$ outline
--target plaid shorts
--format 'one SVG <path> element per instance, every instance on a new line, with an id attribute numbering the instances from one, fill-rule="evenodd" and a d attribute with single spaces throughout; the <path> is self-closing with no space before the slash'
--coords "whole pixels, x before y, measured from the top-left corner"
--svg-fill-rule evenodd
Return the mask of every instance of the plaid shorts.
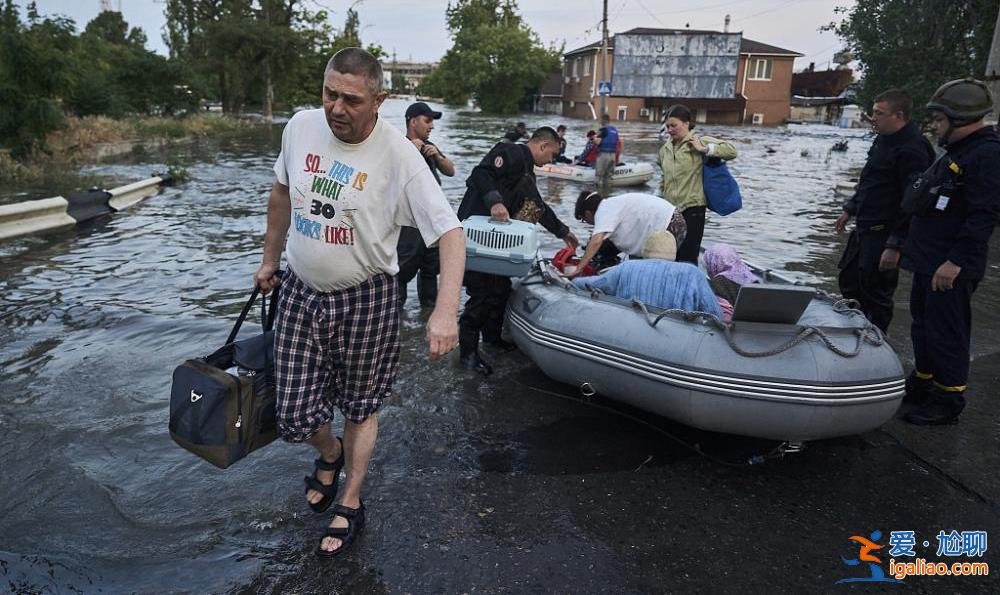
<path id="1" fill-rule="evenodd" d="M 289 269 L 283 278 L 275 327 L 275 350 L 278 429 L 284 440 L 299 443 L 308 439 L 333 418 L 333 406 L 338 407 L 348 421 L 361 423 L 379 408 L 391 391 L 399 361 L 399 321 L 397 309 L 397 285 L 393 276 L 381 274 L 353 287 L 331 293 L 317 292 L 306 285 Z"/>

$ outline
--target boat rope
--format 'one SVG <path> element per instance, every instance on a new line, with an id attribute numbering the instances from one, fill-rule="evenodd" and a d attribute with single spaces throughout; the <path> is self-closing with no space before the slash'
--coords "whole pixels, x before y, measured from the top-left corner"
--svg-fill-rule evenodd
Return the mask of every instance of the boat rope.
<path id="1" fill-rule="evenodd" d="M 853 329 L 857 342 L 851 352 L 838 347 L 822 329 L 814 326 L 802 326 L 794 338 L 777 347 L 762 351 L 751 351 L 744 349 L 737 344 L 732 334 L 733 324 L 725 322 L 713 314 L 700 311 L 690 311 L 679 309 L 667 309 L 654 316 L 641 300 L 633 299 L 631 304 L 642 312 L 650 326 L 655 328 L 664 317 L 670 315 L 679 317 L 689 322 L 699 319 L 707 320 L 719 329 L 734 352 L 742 356 L 751 358 L 766 357 L 780 354 L 791 349 L 811 336 L 816 336 L 829 349 L 838 355 L 847 358 L 855 357 L 859 354 L 863 343 L 867 342 L 875 346 L 881 346 L 884 340 L 879 332 L 871 332 L 872 325 L 868 324 L 863 328 Z M 838 313 L 843 313 L 843 306 L 838 303 L 833 306 Z"/>
<path id="2" fill-rule="evenodd" d="M 822 328 L 810 325 L 801 327 L 796 336 L 777 347 L 762 351 L 750 351 L 739 346 L 733 335 L 734 324 L 721 319 L 712 313 L 679 309 L 666 309 L 654 316 L 640 299 L 632 299 L 632 306 L 640 310 L 650 326 L 655 328 L 662 319 L 668 316 L 678 317 L 687 322 L 692 322 L 700 319 L 708 321 L 721 331 L 731 349 L 742 357 L 755 358 L 774 356 L 789 350 L 811 337 L 816 337 L 831 351 L 844 358 L 852 358 L 860 354 L 864 342 L 876 347 L 883 345 L 885 341 L 884 335 L 860 311 L 856 300 L 844 298 L 821 289 L 815 289 L 816 297 L 828 302 L 835 313 L 843 315 L 857 315 L 865 321 L 864 327 L 852 329 L 856 342 L 853 350 L 845 350 L 838 346 Z M 539 280 L 521 284 L 557 284 L 567 288 L 575 288 L 571 283 L 548 272 L 545 267 L 540 267 L 524 278 L 527 280 L 538 275 Z M 588 283 L 586 289 L 594 300 L 608 294 Z"/>

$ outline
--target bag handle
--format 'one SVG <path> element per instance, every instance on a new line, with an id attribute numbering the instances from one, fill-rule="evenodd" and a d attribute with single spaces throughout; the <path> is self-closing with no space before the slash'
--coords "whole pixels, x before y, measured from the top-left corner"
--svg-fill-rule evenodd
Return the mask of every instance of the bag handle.
<path id="1" fill-rule="evenodd" d="M 268 311 L 267 302 L 267 296 L 264 296 L 261 301 L 261 322 L 264 332 L 272 330 L 277 308 L 277 302 L 280 285 L 272 291 L 270 296 L 271 302 L 270 312 Z M 234 342 L 254 303 L 260 293 L 260 287 L 255 284 L 250 296 L 240 313 L 235 324 L 228 337 L 225 344 L 228 345 Z M 280 278 L 283 272 L 279 270 L 275 274 Z"/>

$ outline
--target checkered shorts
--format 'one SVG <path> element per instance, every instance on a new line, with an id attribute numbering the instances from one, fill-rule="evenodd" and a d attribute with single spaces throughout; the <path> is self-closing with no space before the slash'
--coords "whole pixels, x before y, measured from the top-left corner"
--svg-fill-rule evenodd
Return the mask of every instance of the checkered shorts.
<path id="1" fill-rule="evenodd" d="M 399 322 L 397 308 L 397 285 L 392 275 L 378 275 L 356 286 L 340 291 L 325 293 L 312 290 L 288 269 L 283 278 L 275 327 L 275 349 L 278 429 L 284 440 L 299 443 L 308 439 L 333 417 L 333 406 L 338 407 L 348 421 L 360 423 L 377 410 L 390 392 L 397 370 L 399 358 Z"/>

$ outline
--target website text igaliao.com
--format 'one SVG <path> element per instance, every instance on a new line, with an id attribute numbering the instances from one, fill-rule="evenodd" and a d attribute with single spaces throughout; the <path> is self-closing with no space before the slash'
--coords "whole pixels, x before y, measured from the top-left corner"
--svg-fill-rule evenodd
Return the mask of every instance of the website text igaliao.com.
<path id="1" fill-rule="evenodd" d="M 989 576 L 989 564 L 985 562 L 956 562 L 952 563 L 928 561 L 922 558 L 917 558 L 913 561 L 899 562 L 894 559 L 889 560 L 889 575 L 901 580 L 909 576 Z"/>

